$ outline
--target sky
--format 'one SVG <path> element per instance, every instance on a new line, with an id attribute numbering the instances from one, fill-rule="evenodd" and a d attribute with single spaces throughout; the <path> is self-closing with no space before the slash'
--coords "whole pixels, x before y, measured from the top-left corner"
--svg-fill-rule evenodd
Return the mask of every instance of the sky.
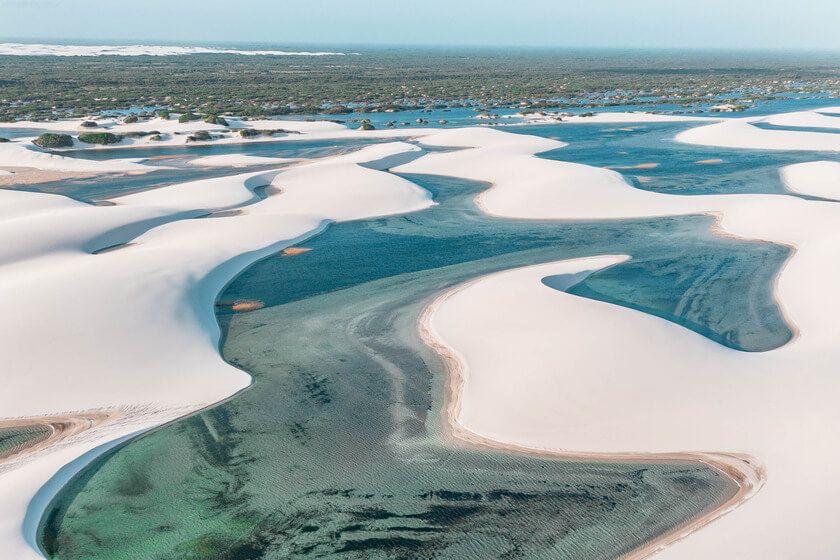
<path id="1" fill-rule="evenodd" d="M 45 42 L 52 40 L 103 41 L 115 43 L 186 43 L 193 44 L 259 42 L 281 45 L 325 44 L 448 45 L 603 48 L 768 49 L 773 50 L 840 50 L 840 33 L 836 32 L 840 16 L 839 0 L 702 0 L 420 0 L 410 1 L 388 0 L 0 0 L 0 40 L 17 39 Z"/>

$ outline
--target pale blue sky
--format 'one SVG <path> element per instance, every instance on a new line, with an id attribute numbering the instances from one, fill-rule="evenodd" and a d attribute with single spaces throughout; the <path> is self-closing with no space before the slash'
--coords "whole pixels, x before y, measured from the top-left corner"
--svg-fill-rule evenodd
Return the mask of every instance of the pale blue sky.
<path id="1" fill-rule="evenodd" d="M 0 38 L 108 40 L 114 42 L 182 42 L 200 44 L 211 42 L 265 42 L 290 45 L 305 43 L 348 44 L 518 45 L 525 46 L 753 49 L 821 49 L 840 50 L 840 1 L 834 0 L 574 0 L 421 0 L 414 1 L 340 0 L 0 0 Z"/>

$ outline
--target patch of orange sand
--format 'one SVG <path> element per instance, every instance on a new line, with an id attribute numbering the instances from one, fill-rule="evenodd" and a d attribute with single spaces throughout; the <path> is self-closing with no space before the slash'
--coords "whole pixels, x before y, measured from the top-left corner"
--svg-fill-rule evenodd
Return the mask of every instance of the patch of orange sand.
<path id="1" fill-rule="evenodd" d="M 632 166 L 610 166 L 606 168 L 610 169 L 650 169 L 658 167 L 661 164 L 657 163 L 643 163 L 645 164 L 640 164 Z"/>
<path id="2" fill-rule="evenodd" d="M 236 300 L 231 307 L 232 311 L 250 311 L 260 309 L 265 306 L 264 302 L 253 300 Z"/>
<path id="3" fill-rule="evenodd" d="M 307 248 L 297 247 L 290 247 L 282 250 L 282 256 L 292 256 L 310 251 L 311 249 Z"/>

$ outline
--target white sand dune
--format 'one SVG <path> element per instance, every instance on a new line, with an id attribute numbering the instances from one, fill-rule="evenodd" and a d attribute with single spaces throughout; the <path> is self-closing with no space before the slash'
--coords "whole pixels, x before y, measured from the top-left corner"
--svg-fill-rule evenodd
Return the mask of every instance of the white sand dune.
<path id="1" fill-rule="evenodd" d="M 713 117 L 684 114 L 680 115 L 642 112 L 636 111 L 609 111 L 605 112 L 598 112 L 585 118 L 579 115 L 563 116 L 561 122 L 565 124 L 608 124 L 639 123 L 688 122 L 694 121 L 701 122 L 722 120 L 720 117 Z M 524 115 L 524 124 L 556 124 L 559 113 L 549 112 L 543 115 L 535 114 Z M 515 118 L 519 115 L 511 115 L 506 118 Z"/>
<path id="2" fill-rule="evenodd" d="M 31 139 L 17 139 L 10 142 L 0 144 L 0 166 L 15 167 L 28 167 L 51 171 L 82 172 L 146 172 L 155 168 L 141 164 L 139 159 L 116 159 L 105 161 L 88 160 L 63 156 L 49 152 L 31 144 Z"/>
<path id="3" fill-rule="evenodd" d="M 275 165 L 289 163 L 297 160 L 288 158 L 253 156 L 243 154 L 221 154 L 223 155 L 205 156 L 194 159 L 189 162 L 192 165 L 211 167 L 220 166 L 228 166 L 241 167 L 259 165 Z"/>
<path id="4" fill-rule="evenodd" d="M 132 123 L 124 123 L 123 119 L 111 117 L 105 118 L 96 117 L 52 120 L 54 121 L 16 121 L 3 126 L 15 129 L 33 129 L 84 133 L 106 131 L 119 134 L 156 131 L 166 134 L 178 132 L 188 134 L 201 130 L 212 132 L 219 132 L 231 128 L 236 129 L 245 128 L 263 130 L 285 129 L 303 133 L 348 132 L 348 128 L 340 124 L 324 120 L 314 121 L 257 119 L 246 119 L 235 117 L 226 117 L 227 125 L 208 123 L 200 119 L 182 123 L 178 121 L 179 113 L 171 113 L 170 118 L 155 117 Z M 92 121 L 98 125 L 94 128 L 85 127 L 83 123 Z"/>
<path id="5" fill-rule="evenodd" d="M 212 306 L 216 294 L 233 274 L 259 257 L 300 241 L 333 221 L 412 211 L 432 205 L 428 192 L 380 169 L 456 176 L 494 184 L 477 201 L 490 214 L 523 218 L 592 219 L 708 213 L 718 216 L 720 229 L 731 235 L 788 244 L 798 249 L 777 282 L 777 298 L 799 335 L 787 346 L 765 354 L 748 354 L 725 348 L 667 321 L 627 309 L 571 296 L 540 281 L 553 276 L 557 288 L 620 257 L 530 267 L 489 277 L 450 296 L 431 317 L 434 333 L 461 357 L 466 376 L 459 421 L 469 429 L 495 440 L 543 449 L 615 452 L 720 451 L 753 454 L 768 468 L 768 484 L 750 503 L 664 553 L 673 558 L 827 558 L 840 554 L 840 538 L 832 531 L 833 507 L 840 485 L 832 479 L 838 459 L 837 384 L 833 380 L 838 348 L 833 319 L 840 311 L 834 263 L 840 262 L 840 208 L 835 203 L 772 195 L 671 196 L 635 189 L 614 171 L 537 158 L 533 155 L 564 146 L 562 142 L 479 127 L 466 129 L 410 131 L 429 145 L 469 148 L 423 155 L 412 145 L 394 142 L 270 173 L 261 172 L 181 184 L 113 199 L 114 206 L 94 207 L 55 195 L 0 191 L 0 283 L 5 315 L 16 319 L 0 326 L 6 350 L 0 359 L 4 385 L 0 406 L 6 416 L 35 416 L 112 407 L 121 418 L 1 467 L 0 537 L 16 559 L 39 558 L 33 542 L 39 515 L 63 482 L 104 446 L 221 399 L 249 384 L 248 376 L 222 362 L 217 350 L 218 332 Z M 830 134 L 759 130 L 741 118 L 688 130 L 706 143 L 734 141 L 743 147 L 823 145 Z M 782 172 L 791 192 L 829 197 L 833 166 L 809 164 Z M 407 135 L 407 130 L 354 131 L 329 123 L 307 123 L 302 138 L 388 138 Z M 77 160 L 29 150 L 33 166 L 72 167 Z M 285 121 L 247 122 L 257 128 L 287 128 Z M 279 191 L 263 199 L 254 190 L 269 182 Z"/>
<path id="6" fill-rule="evenodd" d="M 253 191 L 276 174 L 248 174 L 183 184 L 113 199 L 114 206 L 92 206 L 55 195 L 0 190 L 0 286 L 5 316 L 16 319 L 0 324 L 4 349 L 0 361 L 4 389 L 0 395 L 0 408 L 7 417 L 37 417 L 64 411 L 115 409 L 121 418 L 4 466 L 0 482 L 0 538 L 4 544 L 4 557 L 21 559 L 41 557 L 34 546 L 36 523 L 48 500 L 71 475 L 84 465 L 84 459 L 63 467 L 100 447 L 228 397 L 249 384 L 249 375 L 226 364 L 217 353 L 218 331 L 212 306 L 216 294 L 235 273 L 253 261 L 319 231 L 330 222 L 419 210 L 433 204 L 429 193 L 406 180 L 377 170 L 413 158 L 419 148 L 403 143 L 389 143 L 280 172 L 272 180 L 279 193 L 261 199 Z M 239 210 L 202 219 L 208 212 Z"/>
<path id="7" fill-rule="evenodd" d="M 120 45 L 68 45 L 25 43 L 0 43 L 0 55 L 35 56 L 59 56 L 63 57 L 84 56 L 175 56 L 197 54 L 220 54 L 286 56 L 314 56 L 345 55 L 340 52 L 319 52 L 266 50 L 248 50 L 226 49 L 191 46 Z"/>
<path id="8" fill-rule="evenodd" d="M 813 111 L 807 111 L 776 115 L 769 117 L 751 117 L 726 119 L 714 124 L 693 128 L 676 135 L 676 141 L 688 144 L 733 148 L 776 150 L 821 151 L 840 151 L 840 134 L 829 132 L 761 129 L 753 124 L 763 122 L 782 126 L 797 127 L 840 128 L 840 118 L 822 115 Z"/>
<path id="9" fill-rule="evenodd" d="M 817 161 L 787 166 L 782 169 L 782 177 L 788 189 L 795 193 L 835 200 L 840 200 L 840 162 L 828 161 Z"/>
<path id="10" fill-rule="evenodd" d="M 674 196 L 637 190 L 613 172 L 534 158 L 534 141 L 511 137 L 507 150 L 497 150 L 506 132 L 473 130 L 439 134 L 423 141 L 435 145 L 475 146 L 473 150 L 430 154 L 397 169 L 404 172 L 438 173 L 491 182 L 494 186 L 479 197 L 479 204 L 494 215 L 531 218 L 590 219 L 668 215 L 704 212 L 719 216 L 719 227 L 727 234 L 791 245 L 797 249 L 778 279 L 776 294 L 784 313 L 798 332 L 794 341 L 770 353 L 745 353 L 726 348 L 669 321 L 614 305 L 572 296 L 542 283 L 548 277 L 560 290 L 581 279 L 584 274 L 616 262 L 616 257 L 574 261 L 524 268 L 487 277 L 452 294 L 431 313 L 430 330 L 459 358 L 465 379 L 457 419 L 464 428 L 493 440 L 541 449 L 599 452 L 653 452 L 698 451 L 740 453 L 755 456 L 768 470 L 767 484 L 749 503 L 661 554 L 664 559 L 728 558 L 821 559 L 840 555 L 840 537 L 834 529 L 834 513 L 840 488 L 835 472 L 840 459 L 840 409 L 835 405 L 840 395 L 836 372 L 840 349 L 835 323 L 840 307 L 836 289 L 840 248 L 840 205 L 780 195 Z M 797 192 L 816 193 L 827 179 L 826 165 L 786 170 Z M 705 128 L 742 124 L 731 121 Z"/>
<path id="11" fill-rule="evenodd" d="M 762 119 L 763 122 L 778 126 L 822 128 L 831 129 L 836 129 L 840 128 L 840 117 L 831 114 L 838 112 L 840 108 L 827 108 L 814 111 L 803 111 L 786 113 L 771 115 Z"/>
<path id="12" fill-rule="evenodd" d="M 86 118 L 66 119 L 51 121 L 18 121 L 8 124 L 8 128 L 33 130 L 33 135 L 45 131 L 77 134 L 96 132 L 109 132 L 122 135 L 142 132 L 147 133 L 160 132 L 161 140 L 152 140 L 150 134 L 135 137 L 126 136 L 118 144 L 100 145 L 85 144 L 75 139 L 72 150 L 109 150 L 125 148 L 202 145 L 265 143 L 280 143 L 303 140 L 335 140 L 365 138 L 376 138 L 389 139 L 421 136 L 440 131 L 436 129 L 381 129 L 366 131 L 349 128 L 341 124 L 325 120 L 314 121 L 258 119 L 248 120 L 236 117 L 226 117 L 227 125 L 207 123 L 200 119 L 183 123 L 178 122 L 178 114 L 173 113 L 169 119 L 155 118 L 127 124 L 116 118 L 96 118 L 97 128 L 82 127 L 83 122 L 91 120 Z M 269 130 L 284 130 L 278 136 L 262 135 L 243 137 L 239 134 L 238 129 Z M 188 138 L 199 131 L 207 131 L 214 139 L 207 141 L 192 141 Z M 31 146 L 32 137 L 15 139 L 14 144 Z"/>

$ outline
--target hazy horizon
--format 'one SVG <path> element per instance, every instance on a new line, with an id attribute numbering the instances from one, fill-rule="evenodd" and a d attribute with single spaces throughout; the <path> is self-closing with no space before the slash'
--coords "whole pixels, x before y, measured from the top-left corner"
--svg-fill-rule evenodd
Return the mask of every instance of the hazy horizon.
<path id="1" fill-rule="evenodd" d="M 312 0 L 305 5 L 273 2 L 269 0 L 243 0 L 236 2 L 186 0 L 176 3 L 146 0 L 141 11 L 106 0 L 0 0 L 0 37 L 26 42 L 83 41 L 207 44 L 242 43 L 375 46 L 509 48 L 703 50 L 840 51 L 840 35 L 836 34 L 834 22 L 840 17 L 840 5 L 823 0 L 802 0 L 793 11 L 789 6 L 773 6 L 759 0 L 745 0 L 735 3 L 722 0 L 709 0 L 701 7 L 679 5 L 663 0 L 641 0 L 631 3 L 608 0 L 593 0 L 584 5 L 548 0 L 534 0 L 515 9 L 498 0 L 449 2 L 434 0 L 410 6 L 377 0 L 356 0 L 348 10 L 348 3 L 334 0 Z"/>
<path id="2" fill-rule="evenodd" d="M 494 51 L 516 51 L 542 53 L 559 53 L 582 54 L 592 53 L 691 54 L 730 55 L 749 54 L 790 55 L 805 54 L 840 54 L 840 46 L 819 48 L 815 47 L 785 48 L 759 47 L 719 48 L 709 47 L 664 47 L 608 46 L 580 46 L 512 44 L 506 45 L 478 44 L 369 43 L 361 42 L 222 40 L 172 40 L 137 38 L 84 38 L 62 37 L 10 36 L 0 35 L 0 43 L 43 44 L 90 46 L 129 46 L 133 45 L 156 46 L 198 46 L 225 48 L 242 47 L 268 47 L 294 49 L 330 49 L 387 50 Z"/>

